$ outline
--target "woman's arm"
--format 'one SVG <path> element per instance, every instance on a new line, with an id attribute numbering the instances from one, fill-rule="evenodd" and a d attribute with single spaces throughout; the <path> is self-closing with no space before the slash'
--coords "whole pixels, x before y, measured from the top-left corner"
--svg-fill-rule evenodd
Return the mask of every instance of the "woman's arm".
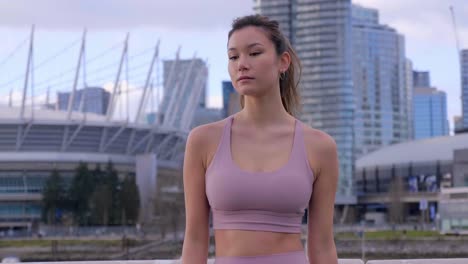
<path id="1" fill-rule="evenodd" d="M 182 253 L 182 264 L 206 264 L 208 256 L 209 236 L 209 205 L 206 198 L 205 187 L 205 162 L 206 145 L 204 141 L 206 137 L 206 127 L 198 127 L 191 131 L 188 137 L 186 145 L 183 172 L 183 177 L 185 201 L 186 225 Z"/>
<path id="2" fill-rule="evenodd" d="M 337 149 L 335 141 L 328 135 L 322 132 L 315 132 L 309 137 L 315 137 L 313 144 L 308 144 L 315 154 L 311 158 L 315 159 L 315 163 L 318 167 L 315 171 L 315 180 L 313 188 L 313 193 L 309 203 L 308 226 L 308 246 L 307 248 L 310 264 L 338 264 L 337 255 L 333 232 L 333 220 L 335 197 L 337 186 L 339 172 L 338 163 Z"/>

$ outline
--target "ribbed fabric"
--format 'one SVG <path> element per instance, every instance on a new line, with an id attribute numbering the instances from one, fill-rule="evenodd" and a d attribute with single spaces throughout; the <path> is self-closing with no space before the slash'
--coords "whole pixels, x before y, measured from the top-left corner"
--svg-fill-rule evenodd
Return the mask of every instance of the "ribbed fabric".
<path id="1" fill-rule="evenodd" d="M 308 262 L 305 251 L 293 251 L 289 252 L 267 255 L 253 256 L 247 256 L 225 257 L 215 257 L 215 264 L 309 264 L 309 260 Z"/>
<path id="2" fill-rule="evenodd" d="M 295 129 L 292 149 L 287 164 L 272 172 L 253 172 L 245 171 L 234 163 L 231 153 L 231 128 L 233 121 L 233 115 L 226 120 L 221 139 L 214 157 L 206 173 L 206 193 L 212 212 L 214 229 L 228 229 L 251 230 L 293 233 L 301 233 L 301 220 L 311 198 L 314 176 L 307 158 L 303 133 L 303 124 L 297 119 L 295 123 Z"/>

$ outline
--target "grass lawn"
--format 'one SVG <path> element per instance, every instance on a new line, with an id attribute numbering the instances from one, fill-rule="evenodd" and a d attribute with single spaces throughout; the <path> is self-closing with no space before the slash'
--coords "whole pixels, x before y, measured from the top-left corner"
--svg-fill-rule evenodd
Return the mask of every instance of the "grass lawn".
<path id="1" fill-rule="evenodd" d="M 386 231 L 365 231 L 365 239 L 381 239 L 386 240 L 386 239 L 390 240 L 395 239 L 406 239 L 429 238 L 433 238 L 444 237 L 441 235 L 436 231 L 420 231 L 414 230 L 406 231 L 405 235 L 403 231 L 395 231 L 390 230 Z M 359 238 L 359 234 L 352 232 L 342 232 L 335 235 L 336 239 L 355 239 Z"/>
<path id="2" fill-rule="evenodd" d="M 119 239 L 117 240 L 84 240 L 74 239 L 76 240 L 70 239 L 71 240 L 65 239 L 29 239 L 27 240 L 0 240 L 0 248 L 11 247 L 50 247 L 54 240 L 58 242 L 58 246 L 70 246 L 83 245 L 90 246 L 88 245 L 101 246 L 121 246 L 123 241 Z M 133 246 L 140 245 L 144 243 L 144 241 L 129 240 L 129 246 Z"/>

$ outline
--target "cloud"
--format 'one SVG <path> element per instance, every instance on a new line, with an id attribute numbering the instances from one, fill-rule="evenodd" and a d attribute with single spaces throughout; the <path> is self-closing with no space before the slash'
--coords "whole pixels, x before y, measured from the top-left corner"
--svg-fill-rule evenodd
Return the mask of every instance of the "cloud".
<path id="1" fill-rule="evenodd" d="M 23 27 L 35 24 L 42 28 L 55 29 L 81 29 L 85 26 L 95 29 L 125 29 L 143 26 L 182 30 L 189 29 L 203 29 L 223 27 L 229 26 L 233 18 L 242 15 L 253 13 L 253 0 L 220 1 L 216 0 L 202 0 L 198 1 L 184 0 L 159 1 L 149 0 L 74 0 L 70 1 L 54 0 L 38 0 L 34 1 L 24 0 L 16 0 L 14 1 L 0 1 L 0 24 L 4 27 Z"/>
<path id="2" fill-rule="evenodd" d="M 458 28 L 461 46 L 468 48 L 468 20 L 463 18 L 468 11 L 468 7 L 465 0 L 450 0 L 446 1 L 434 0 L 415 1 L 399 0 L 384 1 L 378 0 L 353 0 L 353 3 L 359 4 L 371 8 L 375 8 L 379 10 L 380 18 L 381 22 L 390 25 L 406 36 L 412 41 L 424 42 L 441 45 L 451 45 L 455 48 L 455 39 L 449 7 L 453 5 Z"/>
<path id="3" fill-rule="evenodd" d="M 207 99 L 207 106 L 211 108 L 222 108 L 223 106 L 223 99 L 221 95 L 209 95 Z"/>
<path id="4" fill-rule="evenodd" d="M 22 100 L 22 92 L 18 91 L 12 91 L 11 96 L 11 100 L 13 105 L 20 105 Z M 6 93 L 8 94 L 4 94 L 0 95 L 0 105 L 8 105 L 10 101 L 10 93 Z"/>

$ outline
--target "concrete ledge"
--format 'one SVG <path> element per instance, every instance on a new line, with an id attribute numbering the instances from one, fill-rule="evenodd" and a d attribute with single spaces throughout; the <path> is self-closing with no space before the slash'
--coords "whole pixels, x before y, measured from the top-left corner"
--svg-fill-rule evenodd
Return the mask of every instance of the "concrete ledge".
<path id="1" fill-rule="evenodd" d="M 364 264 L 364 262 L 362 260 L 358 259 L 339 259 L 338 263 L 341 264 Z"/>
<path id="2" fill-rule="evenodd" d="M 120 261 L 75 261 L 53 262 L 28 262 L 28 264 L 183 264 L 178 260 L 144 260 L 128 261 L 122 260 Z M 338 264 L 364 264 L 363 260 L 357 259 L 340 259 Z M 214 264 L 214 259 L 209 259 L 207 263 L 208 264 Z"/>
<path id="3" fill-rule="evenodd" d="M 372 260 L 367 262 L 366 264 L 467 264 L 468 262 L 468 258 L 460 259 L 461 258 L 457 259 L 453 258 L 455 259 L 417 259 L 397 260 Z"/>
<path id="4" fill-rule="evenodd" d="M 53 262 L 28 262 L 28 264 L 183 264 L 178 260 L 140 260 L 130 261 L 122 260 L 120 261 L 75 261 Z M 468 264 L 468 258 L 460 259 L 418 259 L 396 260 L 371 260 L 365 263 L 367 264 Z M 339 259 L 339 264 L 364 264 L 363 260 L 357 259 Z M 207 264 L 214 264 L 214 259 L 209 259 Z"/>

